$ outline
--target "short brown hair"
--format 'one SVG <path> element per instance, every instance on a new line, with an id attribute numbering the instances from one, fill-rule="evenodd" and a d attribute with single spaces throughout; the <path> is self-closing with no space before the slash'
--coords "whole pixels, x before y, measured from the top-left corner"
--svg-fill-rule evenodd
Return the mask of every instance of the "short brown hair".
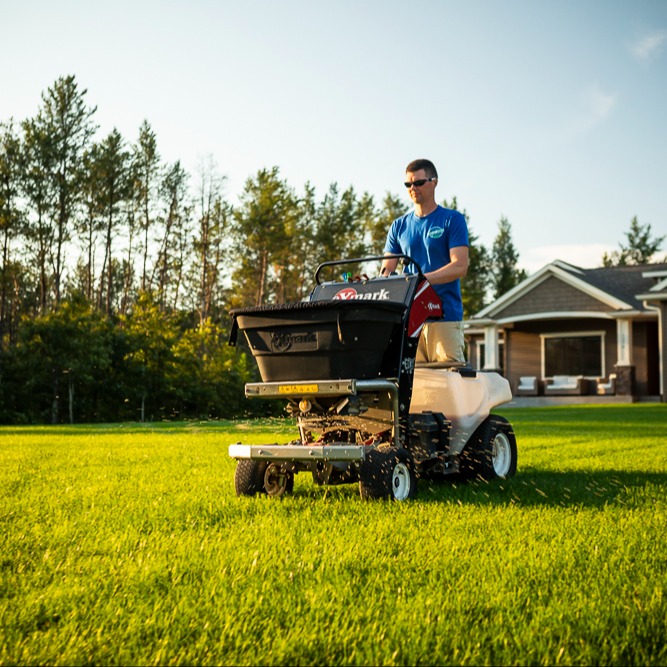
<path id="1" fill-rule="evenodd" d="M 409 163 L 406 169 L 406 173 L 409 172 L 413 173 L 423 169 L 426 173 L 427 178 L 438 178 L 437 170 L 434 165 L 430 160 L 424 159 L 416 159 Z"/>

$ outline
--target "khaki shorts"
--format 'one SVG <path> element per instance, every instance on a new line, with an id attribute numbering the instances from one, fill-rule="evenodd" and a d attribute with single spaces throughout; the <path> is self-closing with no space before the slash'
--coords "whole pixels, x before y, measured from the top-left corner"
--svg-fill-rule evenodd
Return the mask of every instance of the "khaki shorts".
<path id="1" fill-rule="evenodd" d="M 426 323 L 421 333 L 416 354 L 416 362 L 443 362 L 448 361 L 465 362 L 464 341 L 464 329 L 462 321 L 447 322 L 443 321 Z"/>

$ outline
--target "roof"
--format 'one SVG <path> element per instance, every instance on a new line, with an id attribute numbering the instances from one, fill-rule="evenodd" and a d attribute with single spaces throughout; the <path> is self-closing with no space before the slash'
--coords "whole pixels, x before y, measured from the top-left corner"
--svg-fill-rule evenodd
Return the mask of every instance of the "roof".
<path id="1" fill-rule="evenodd" d="M 473 316 L 470 321 L 490 319 L 521 299 L 546 280 L 555 278 L 595 299 L 605 306 L 607 311 L 612 310 L 618 314 L 634 312 L 649 312 L 643 302 L 649 299 L 662 300 L 667 299 L 667 263 L 612 267 L 602 267 L 586 269 L 559 260 L 555 260 L 527 278 L 511 290 Z"/>
<path id="2" fill-rule="evenodd" d="M 639 310 L 643 309 L 642 299 L 637 296 L 651 291 L 659 281 L 655 277 L 645 274 L 650 273 L 659 273 L 664 272 L 667 277 L 667 263 L 662 264 L 648 264 L 632 266 L 589 269 L 583 269 L 583 280 L 614 296 L 627 303 L 633 308 Z"/>

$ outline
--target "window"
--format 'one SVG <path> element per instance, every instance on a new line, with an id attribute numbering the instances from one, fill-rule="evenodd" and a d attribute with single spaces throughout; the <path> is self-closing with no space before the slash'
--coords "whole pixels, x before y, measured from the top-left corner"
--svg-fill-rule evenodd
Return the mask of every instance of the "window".
<path id="1" fill-rule="evenodd" d="M 589 334 L 566 334 L 544 335 L 543 343 L 544 377 L 550 377 L 557 375 L 577 375 L 593 377 L 604 376 L 603 351 L 603 333 Z"/>

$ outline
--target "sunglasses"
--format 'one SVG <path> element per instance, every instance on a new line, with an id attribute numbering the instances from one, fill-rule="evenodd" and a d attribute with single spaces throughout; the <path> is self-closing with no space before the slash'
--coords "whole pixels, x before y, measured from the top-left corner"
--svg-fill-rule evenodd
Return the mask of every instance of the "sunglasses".
<path id="1" fill-rule="evenodd" d="M 432 178 L 420 179 L 410 182 L 404 182 L 405 187 L 409 189 L 409 188 L 413 186 L 417 187 L 421 187 L 427 182 L 438 180 L 434 177 L 430 177 Z"/>

